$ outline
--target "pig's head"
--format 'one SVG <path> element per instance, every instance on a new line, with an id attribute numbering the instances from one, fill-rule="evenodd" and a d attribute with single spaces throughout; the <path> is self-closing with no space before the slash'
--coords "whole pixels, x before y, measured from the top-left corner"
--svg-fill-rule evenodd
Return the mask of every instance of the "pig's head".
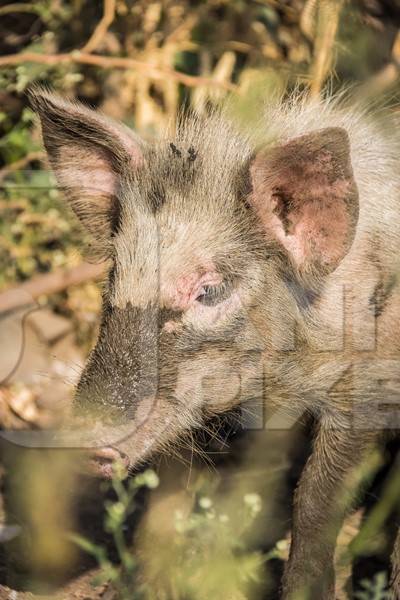
<path id="1" fill-rule="evenodd" d="M 93 462 L 103 474 L 110 475 L 112 459 L 121 455 L 133 466 L 195 427 L 199 427 L 207 416 L 223 411 L 249 399 L 262 398 L 265 359 L 279 366 L 280 350 L 284 349 L 294 324 L 301 320 L 305 302 L 339 263 L 352 244 L 358 211 L 357 195 L 351 169 L 347 134 L 339 128 L 326 129 L 254 152 L 248 139 L 237 134 L 218 114 L 203 120 L 192 117 L 179 125 L 175 136 L 151 145 L 136 138 L 132 132 L 93 111 L 38 90 L 32 94 L 32 104 L 40 115 L 44 142 L 53 169 L 71 207 L 109 258 L 111 266 L 104 292 L 102 317 L 98 341 L 90 356 L 76 391 L 76 408 L 87 418 L 98 448 L 93 454 Z"/>

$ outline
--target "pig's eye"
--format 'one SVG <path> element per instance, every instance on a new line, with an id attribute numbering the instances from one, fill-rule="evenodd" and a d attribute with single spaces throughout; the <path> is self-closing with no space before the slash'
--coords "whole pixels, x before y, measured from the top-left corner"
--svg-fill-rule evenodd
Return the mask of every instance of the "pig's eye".
<path id="1" fill-rule="evenodd" d="M 216 305 L 224 300 L 229 297 L 231 292 L 230 287 L 223 283 L 218 285 L 204 285 L 201 290 L 200 294 L 197 296 L 196 301 L 206 306 L 212 306 Z"/>

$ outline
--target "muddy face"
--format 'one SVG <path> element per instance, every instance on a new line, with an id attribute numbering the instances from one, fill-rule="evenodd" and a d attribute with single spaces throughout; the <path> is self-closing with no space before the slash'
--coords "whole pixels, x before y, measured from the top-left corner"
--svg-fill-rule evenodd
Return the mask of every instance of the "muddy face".
<path id="1" fill-rule="evenodd" d="M 204 168 L 200 154 L 192 164 L 184 157 L 174 155 L 168 142 L 159 152 L 155 170 L 151 155 L 143 158 L 147 163 L 125 187 L 118 202 L 122 208 L 112 238 L 114 252 L 108 282 L 105 288 L 103 314 L 99 338 L 80 381 L 76 398 L 77 405 L 115 423 L 130 423 L 131 435 L 119 445 L 135 462 L 190 428 L 201 424 L 207 416 L 233 406 L 250 394 L 249 374 L 257 375 L 257 355 L 252 351 L 260 349 L 260 341 L 249 314 L 263 290 L 265 279 L 264 255 L 266 248 L 257 229 L 253 213 L 246 204 L 243 193 L 228 182 L 221 198 L 217 187 L 204 190 Z M 155 207 L 152 201 L 156 185 L 159 202 Z M 192 147 L 181 140 L 181 154 Z M 239 178 L 241 164 L 232 166 Z M 241 371 L 246 364 L 246 382 Z M 138 215 L 137 206 L 147 207 Z"/>
<path id="2" fill-rule="evenodd" d="M 339 129 L 325 130 L 276 148 L 254 152 L 249 141 L 236 134 L 218 115 L 204 122 L 192 118 L 180 127 L 175 136 L 149 147 L 128 131 L 87 109 L 63 101 L 41 91 L 33 96 L 33 104 L 41 116 L 44 142 L 54 171 L 77 215 L 92 234 L 99 251 L 109 257 L 111 266 L 104 292 L 103 311 L 98 341 L 90 356 L 76 392 L 76 411 L 85 417 L 101 451 L 93 451 L 92 463 L 103 475 L 110 475 L 112 462 L 119 456 L 133 467 L 192 428 L 200 427 L 206 417 L 263 395 L 263 363 L 276 361 L 276 353 L 285 348 L 307 302 L 314 297 L 323 276 L 333 270 L 350 247 L 357 218 L 357 193 L 352 177 L 346 133 Z"/>

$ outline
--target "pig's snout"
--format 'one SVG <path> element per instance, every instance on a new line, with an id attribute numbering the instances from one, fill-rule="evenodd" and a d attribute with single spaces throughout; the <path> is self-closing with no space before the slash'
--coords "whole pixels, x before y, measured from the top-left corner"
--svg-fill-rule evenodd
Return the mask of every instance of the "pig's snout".
<path id="1" fill-rule="evenodd" d="M 85 458 L 85 470 L 87 474 L 106 479 L 111 479 L 115 474 L 115 466 L 118 461 L 126 470 L 129 468 L 130 462 L 129 458 L 126 454 L 115 448 L 111 447 L 104 447 L 102 448 L 89 449 Z"/>

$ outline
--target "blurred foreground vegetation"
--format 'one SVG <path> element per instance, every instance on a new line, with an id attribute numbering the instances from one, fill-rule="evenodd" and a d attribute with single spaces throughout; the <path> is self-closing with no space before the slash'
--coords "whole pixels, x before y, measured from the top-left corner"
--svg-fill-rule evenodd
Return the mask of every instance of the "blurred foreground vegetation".
<path id="1" fill-rule="evenodd" d="M 281 493 L 287 493 L 284 483 L 285 469 L 274 461 L 273 443 L 258 440 L 238 463 L 214 473 L 205 471 L 194 461 L 190 481 L 186 479 L 183 469 L 161 469 L 161 478 L 149 469 L 127 480 L 122 467 L 117 467 L 112 481 L 99 484 L 89 498 L 89 507 L 84 514 L 84 529 L 77 516 L 76 495 L 83 503 L 85 484 L 76 472 L 76 458 L 63 453 L 37 451 L 20 455 L 18 470 L 13 476 L 21 484 L 12 487 L 14 496 L 9 499 L 11 516 L 21 524 L 23 533 L 6 544 L 10 565 L 18 564 L 16 588 L 21 587 L 21 577 L 28 577 L 28 588 L 47 595 L 55 592 L 57 583 L 79 567 L 89 570 L 89 590 L 84 597 L 99 600 L 107 589 L 106 597 L 115 600 L 256 600 L 277 598 L 276 571 L 280 572 L 288 556 L 290 539 L 279 509 Z M 394 529 L 393 517 L 398 509 L 399 472 L 396 464 L 383 480 L 379 502 L 370 510 L 349 515 L 339 535 L 336 556 L 337 600 L 389 600 L 388 571 L 379 561 L 388 545 L 388 527 Z M 361 499 L 360 492 L 372 482 L 385 459 L 377 452 L 354 472 L 341 493 L 353 493 Z M 353 585 L 351 578 L 352 565 L 361 560 L 368 561 L 372 556 L 377 563 Z M 69 585 L 67 594 L 61 598 L 74 598 L 78 589 Z M 282 443 L 274 452 L 283 456 L 288 449 Z M 143 499 L 147 489 L 147 512 L 143 516 Z M 313 600 L 306 591 L 297 600 Z M 102 500 L 97 513 L 92 504 Z M 132 528 L 132 521 L 137 523 L 141 514 L 139 526 Z"/>

